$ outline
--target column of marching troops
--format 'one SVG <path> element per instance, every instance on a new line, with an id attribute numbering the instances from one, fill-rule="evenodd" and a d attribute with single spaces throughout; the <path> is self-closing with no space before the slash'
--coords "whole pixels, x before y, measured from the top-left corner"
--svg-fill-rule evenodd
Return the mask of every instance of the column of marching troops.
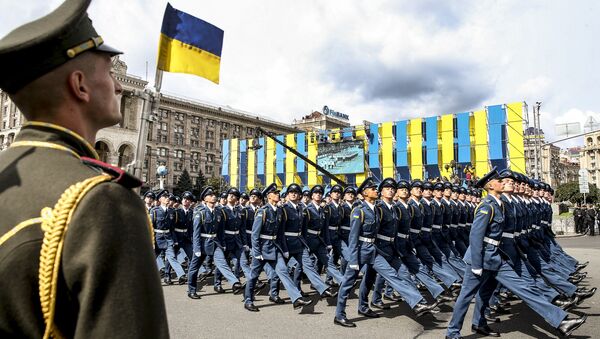
<path id="1" fill-rule="evenodd" d="M 596 236 L 596 229 L 597 225 L 600 221 L 600 206 L 595 207 L 591 204 L 584 204 L 575 208 L 573 212 L 575 228 L 576 233 L 581 234 L 586 234 L 592 236 Z"/>
<path id="2" fill-rule="evenodd" d="M 295 310 L 311 304 L 308 292 L 301 289 L 303 278 L 307 279 L 320 298 L 337 298 L 334 323 L 346 327 L 357 326 L 345 316 L 346 303 L 350 293 L 358 287 L 358 315 L 375 318 L 393 302 L 406 302 L 417 317 L 440 312 L 439 304 L 455 303 L 446 338 L 459 338 L 469 303 L 476 298 L 471 331 L 490 336 L 500 336 L 487 324 L 501 321 L 497 315 L 510 313 L 510 301 L 520 299 L 543 318 L 562 335 L 567 336 L 584 323 L 587 316 L 568 317 L 566 312 L 594 294 L 597 288 L 577 287 L 587 274 L 581 271 L 586 266 L 567 254 L 557 242 L 551 229 L 553 188 L 511 170 L 493 170 L 470 188 L 441 181 L 436 182 L 388 178 L 378 183 L 368 177 L 358 188 L 335 185 L 329 189 L 317 184 L 309 189 L 292 184 L 280 191 L 274 183 L 263 190 L 253 189 L 248 194 L 232 188 L 220 194 L 211 187 L 205 187 L 197 202 L 192 192 L 185 192 L 180 198 L 165 191 L 147 193 L 144 197 L 154 229 L 157 260 L 165 284 L 188 284 L 188 298 L 200 299 L 197 284 L 214 275 L 214 291 L 223 294 L 222 279 L 228 280 L 234 294 L 243 293 L 244 307 L 249 311 L 260 311 L 254 303 L 254 295 L 268 284 L 270 303 L 285 304 L 279 294 L 280 284 L 284 286 Z M 258 280 L 264 270 L 267 281 Z M 186 256 L 187 274 L 182 265 Z"/>

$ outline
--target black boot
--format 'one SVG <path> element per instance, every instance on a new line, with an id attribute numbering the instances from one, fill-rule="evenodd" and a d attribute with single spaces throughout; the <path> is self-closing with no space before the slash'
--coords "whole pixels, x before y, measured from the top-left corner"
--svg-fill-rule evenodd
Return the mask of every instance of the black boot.
<path id="1" fill-rule="evenodd" d="M 558 328 L 559 333 L 564 336 L 566 337 L 570 336 L 570 334 L 582 325 L 586 320 L 588 315 L 584 315 L 581 317 L 573 319 L 569 319 L 567 318 L 561 322 Z"/>
<path id="2" fill-rule="evenodd" d="M 484 336 L 499 337 L 500 337 L 500 333 L 496 331 L 494 331 L 488 326 L 487 325 L 480 327 L 473 325 L 472 325 L 471 330 L 472 328 L 472 331 Z"/>

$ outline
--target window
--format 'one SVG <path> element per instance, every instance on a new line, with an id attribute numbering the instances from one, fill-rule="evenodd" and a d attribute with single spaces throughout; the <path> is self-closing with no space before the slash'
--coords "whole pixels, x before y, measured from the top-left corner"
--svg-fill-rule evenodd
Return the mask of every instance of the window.
<path id="1" fill-rule="evenodd" d="M 228 137 L 226 133 L 221 133 L 220 135 L 220 139 L 223 140 L 228 139 Z"/>
<path id="2" fill-rule="evenodd" d="M 159 117 L 164 118 L 168 118 L 168 115 L 169 111 L 167 110 L 162 109 L 160 110 L 159 111 Z"/>
<path id="3" fill-rule="evenodd" d="M 199 147 L 199 141 L 197 140 L 191 140 L 191 146 L 194 147 Z"/>
<path id="4" fill-rule="evenodd" d="M 158 148 L 158 152 L 160 156 L 166 157 L 168 153 L 168 150 L 165 148 Z"/>
<path id="5" fill-rule="evenodd" d="M 197 124 L 200 123 L 200 118 L 195 116 L 195 117 L 192 118 L 192 122 Z"/>
<path id="6" fill-rule="evenodd" d="M 162 135 L 159 137 L 159 141 L 163 143 L 168 143 L 168 140 L 167 135 Z"/>
<path id="7" fill-rule="evenodd" d="M 178 158 L 184 158 L 185 152 L 182 150 L 175 150 L 175 157 Z"/>
<path id="8" fill-rule="evenodd" d="M 163 131 L 167 131 L 168 125 L 166 122 L 162 122 L 160 128 Z"/>
<path id="9" fill-rule="evenodd" d="M 198 137 L 199 135 L 199 128 L 195 127 L 193 128 L 191 128 L 191 132 L 192 136 Z"/>
<path id="10" fill-rule="evenodd" d="M 173 183 L 177 183 L 179 178 L 177 175 L 173 175 Z"/>
<path id="11" fill-rule="evenodd" d="M 176 133 L 184 133 L 184 129 L 183 125 L 177 125 L 175 128 Z"/>
<path id="12" fill-rule="evenodd" d="M 207 135 L 206 133 L 207 138 L 214 138 L 214 131 L 207 131 Z"/>
<path id="13" fill-rule="evenodd" d="M 253 128 L 249 127 L 246 128 L 246 133 L 250 135 L 252 135 L 254 132 Z"/>
<path id="14" fill-rule="evenodd" d="M 214 160 L 215 156 L 212 154 L 207 154 L 207 162 L 214 162 Z"/>
<path id="15" fill-rule="evenodd" d="M 177 113 L 177 120 L 184 121 L 185 119 L 185 114 L 183 113 Z"/>
<path id="16" fill-rule="evenodd" d="M 206 145 L 206 149 L 212 150 L 214 147 L 214 143 L 210 142 L 206 142 L 205 147 Z"/>
<path id="17" fill-rule="evenodd" d="M 214 127 L 215 123 L 215 121 L 213 120 L 208 120 L 208 126 L 210 127 Z"/>
<path id="18" fill-rule="evenodd" d="M 182 163 L 178 162 L 175 162 L 174 164 L 174 168 L 176 171 L 180 171 L 184 168 L 183 167 Z"/>
<path id="19" fill-rule="evenodd" d="M 212 175 L 214 171 L 214 167 L 212 166 L 206 166 L 206 172 L 207 174 L 211 174 Z"/>
<path id="20" fill-rule="evenodd" d="M 228 126 L 229 124 L 225 122 L 223 122 L 222 125 L 222 130 L 226 131 L 228 130 Z"/>
<path id="21" fill-rule="evenodd" d="M 191 159 L 195 160 L 199 160 L 200 156 L 198 152 L 191 152 Z"/>
<path id="22" fill-rule="evenodd" d="M 237 125 L 235 125 L 234 128 L 235 132 L 240 132 L 241 126 Z"/>
<path id="23" fill-rule="evenodd" d="M 195 164 L 192 164 L 191 167 L 191 171 L 194 172 L 198 172 L 199 170 L 199 165 Z"/>

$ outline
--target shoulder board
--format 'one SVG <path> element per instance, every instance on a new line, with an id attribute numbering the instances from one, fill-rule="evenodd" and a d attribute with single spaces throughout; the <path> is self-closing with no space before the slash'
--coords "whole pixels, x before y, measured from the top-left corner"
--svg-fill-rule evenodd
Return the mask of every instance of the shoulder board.
<path id="1" fill-rule="evenodd" d="M 82 162 L 87 165 L 94 168 L 98 169 L 107 174 L 111 175 L 113 178 L 112 182 L 118 183 L 128 188 L 133 188 L 140 187 L 143 183 L 142 181 L 118 167 L 114 166 L 92 158 L 86 157 L 81 157 Z"/>

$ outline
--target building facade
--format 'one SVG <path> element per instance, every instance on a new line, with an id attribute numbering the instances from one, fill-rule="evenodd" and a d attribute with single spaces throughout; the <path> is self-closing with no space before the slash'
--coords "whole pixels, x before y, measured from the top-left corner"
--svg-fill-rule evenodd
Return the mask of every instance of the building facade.
<path id="1" fill-rule="evenodd" d="M 328 106 L 324 106 L 324 112 L 315 111 L 308 115 L 304 116 L 299 120 L 294 119 L 291 125 L 303 131 L 310 132 L 314 132 L 319 131 L 339 129 L 346 128 L 350 126 L 350 122 L 347 117 L 341 116 L 336 116 L 323 113 L 325 112 L 329 112 Z"/>
<path id="2" fill-rule="evenodd" d="M 589 183 L 594 184 L 598 187 L 600 187 L 600 131 L 595 133 L 591 133 L 584 136 L 584 145 L 581 151 L 580 156 L 580 160 L 581 168 L 587 170 L 589 174 Z"/>
<path id="3" fill-rule="evenodd" d="M 188 171 L 195 184 L 200 172 L 207 178 L 220 176 L 222 162 L 222 140 L 233 138 L 251 138 L 255 136 L 257 126 L 276 134 L 297 132 L 297 129 L 289 125 L 234 109 L 163 94 L 160 101 L 158 118 L 149 124 L 142 179 L 145 183 L 143 189 L 158 187 L 159 181 L 156 172 L 157 166 L 166 165 L 170 172 L 164 179 L 165 188 L 170 189 L 176 184 L 184 169 Z M 144 100 L 139 94 L 148 83 L 135 75 L 127 74 L 127 65 L 116 57 L 113 63 L 116 78 L 124 88 L 121 98 L 121 112 L 124 118 L 119 124 L 102 130 L 98 133 L 95 146 L 101 160 L 131 171 L 137 148 L 138 136 L 144 104 Z M 2 115 L 0 134 L 0 150 L 9 147 L 25 120 L 7 94 L 0 91 L 0 108 Z"/>

